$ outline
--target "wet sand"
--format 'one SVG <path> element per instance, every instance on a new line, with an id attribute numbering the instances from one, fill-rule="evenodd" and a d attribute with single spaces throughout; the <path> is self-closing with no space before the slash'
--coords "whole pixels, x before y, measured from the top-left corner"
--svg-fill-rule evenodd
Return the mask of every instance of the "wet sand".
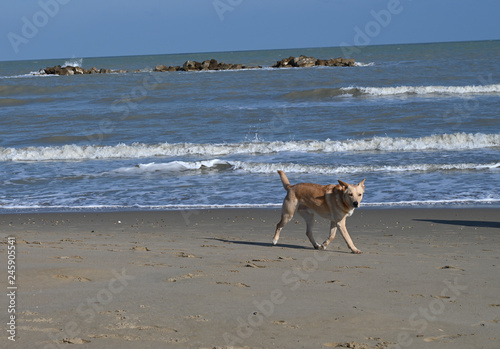
<path id="1" fill-rule="evenodd" d="M 388 348 L 497 348 L 500 341 L 500 209 L 370 209 L 360 208 L 347 220 L 347 227 L 356 246 L 364 252 L 360 255 L 351 254 L 339 233 L 327 251 L 314 251 L 305 234 L 305 222 L 298 216 L 283 229 L 278 246 L 271 246 L 275 225 L 279 220 L 279 210 L 261 209 L 241 209 L 184 211 L 14 214 L 0 215 L 2 280 L 7 280 L 7 260 L 8 236 L 16 237 L 15 342 L 8 340 L 9 333 L 4 329 L 1 342 L 8 348 L 231 348 L 319 348 L 326 347 Z M 315 237 L 320 243 L 327 237 L 328 223 L 320 218 L 315 227 Z M 9 297 L 4 296 L 1 303 L 3 328 L 7 329 Z"/>

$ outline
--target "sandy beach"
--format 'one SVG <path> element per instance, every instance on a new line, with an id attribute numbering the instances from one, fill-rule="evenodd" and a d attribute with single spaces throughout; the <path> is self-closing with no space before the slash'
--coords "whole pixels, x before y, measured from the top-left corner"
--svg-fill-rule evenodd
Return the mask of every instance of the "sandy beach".
<path id="1" fill-rule="evenodd" d="M 11 348 L 239 348 L 318 348 L 339 347 L 364 348 L 498 348 L 500 340 L 500 252 L 500 222 L 498 209 L 372 209 L 360 208 L 347 220 L 347 227 L 356 246 L 364 252 L 360 255 L 352 254 L 339 234 L 326 251 L 314 251 L 305 234 L 305 225 L 299 215 L 284 228 L 277 246 L 271 246 L 275 225 L 279 219 L 279 209 L 242 209 L 175 211 L 13 214 L 0 215 L 2 267 L 2 285 L 6 285 L 9 237 L 15 238 L 15 310 L 15 342 L 9 339 L 9 296 L 2 296 L 2 347 Z M 315 225 L 315 238 L 322 242 L 327 235 L 328 222 L 321 219 Z M 7 285 L 2 291 L 8 294 Z"/>

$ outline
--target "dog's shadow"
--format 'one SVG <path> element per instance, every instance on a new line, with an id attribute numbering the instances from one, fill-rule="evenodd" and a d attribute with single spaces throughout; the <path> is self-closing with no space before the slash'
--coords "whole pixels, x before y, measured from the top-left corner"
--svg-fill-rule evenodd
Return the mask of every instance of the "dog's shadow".
<path id="1" fill-rule="evenodd" d="M 219 241 L 221 242 L 242 245 L 258 246 L 263 247 L 278 247 L 294 249 L 312 249 L 305 246 L 288 244 L 279 244 L 275 246 L 270 242 L 245 241 L 239 240 L 233 240 L 221 238 L 209 238 L 207 239 Z"/>
<path id="2" fill-rule="evenodd" d="M 215 238 L 211 237 L 206 239 L 214 240 L 226 243 L 230 243 L 240 245 L 244 245 L 264 247 L 275 248 L 281 248 L 301 250 L 315 250 L 314 248 L 307 246 L 300 245 L 286 244 L 278 243 L 276 246 L 269 242 L 246 241 L 238 240 L 233 240 L 221 238 Z M 350 253 L 350 252 L 330 250 L 323 250 L 320 252 L 329 252 L 346 253 Z"/>
<path id="3" fill-rule="evenodd" d="M 500 228 L 500 222 L 488 221 L 481 221 L 459 220 L 451 220 L 431 219 L 414 219 L 414 221 L 429 222 L 440 224 L 456 225 L 461 226 L 471 227 L 490 228 Z"/>

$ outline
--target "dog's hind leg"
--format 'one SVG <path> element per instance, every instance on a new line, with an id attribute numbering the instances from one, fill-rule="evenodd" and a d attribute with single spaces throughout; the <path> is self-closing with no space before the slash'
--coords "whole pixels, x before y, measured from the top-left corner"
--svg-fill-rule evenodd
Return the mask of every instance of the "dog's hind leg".
<path id="1" fill-rule="evenodd" d="M 281 218 L 280 222 L 277 224 L 275 234 L 273 240 L 273 245 L 276 245 L 279 239 L 281 230 L 293 217 L 295 213 L 297 204 L 297 201 L 292 199 L 291 199 L 288 194 L 283 203 Z"/>
<path id="2" fill-rule="evenodd" d="M 298 211 L 299 214 L 303 217 L 306 222 L 306 234 L 315 249 L 319 249 L 323 247 L 322 246 L 316 242 L 313 236 L 314 214 L 314 213 L 305 206 L 299 206 Z"/>
<path id="3" fill-rule="evenodd" d="M 323 249 L 326 249 L 328 245 L 332 242 L 336 235 L 337 230 L 337 226 L 336 222 L 332 221 L 331 220 L 330 229 L 330 235 L 328 239 L 324 241 L 322 245 Z"/>

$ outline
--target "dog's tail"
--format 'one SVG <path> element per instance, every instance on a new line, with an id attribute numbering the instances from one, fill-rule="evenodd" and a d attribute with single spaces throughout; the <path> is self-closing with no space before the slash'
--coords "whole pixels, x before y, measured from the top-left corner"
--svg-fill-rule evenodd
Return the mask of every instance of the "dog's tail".
<path id="1" fill-rule="evenodd" d="M 292 186 L 289 181 L 286 175 L 283 171 L 279 170 L 277 171 L 280 176 L 284 189 L 288 191 L 291 186 Z"/>

